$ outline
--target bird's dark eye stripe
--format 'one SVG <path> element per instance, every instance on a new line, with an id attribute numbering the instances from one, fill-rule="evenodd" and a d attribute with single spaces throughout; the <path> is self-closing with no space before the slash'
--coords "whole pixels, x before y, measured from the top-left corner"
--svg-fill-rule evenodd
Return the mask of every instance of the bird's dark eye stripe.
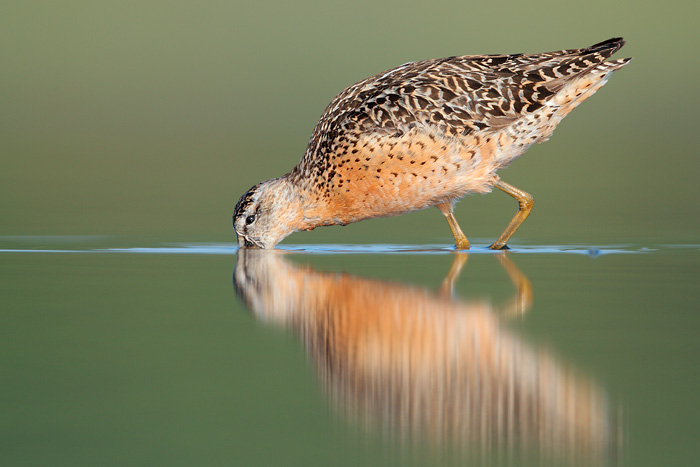
<path id="1" fill-rule="evenodd" d="M 257 191 L 259 184 L 252 187 L 245 193 L 241 197 L 238 201 L 234 209 L 235 217 L 237 218 L 243 215 L 250 204 L 253 203 L 253 199 L 254 195 Z"/>

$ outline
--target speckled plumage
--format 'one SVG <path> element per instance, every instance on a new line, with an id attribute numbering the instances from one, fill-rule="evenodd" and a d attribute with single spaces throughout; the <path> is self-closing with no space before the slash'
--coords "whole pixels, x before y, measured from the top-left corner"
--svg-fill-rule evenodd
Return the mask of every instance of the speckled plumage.
<path id="1" fill-rule="evenodd" d="M 547 140 L 562 118 L 604 84 L 612 73 L 627 64 L 630 59 L 604 61 L 625 44 L 620 37 L 585 48 L 530 55 L 517 54 L 450 57 L 405 64 L 352 85 L 333 99 L 316 125 L 305 153 L 297 166 L 285 176 L 256 185 L 241 198 L 235 208 L 233 222 L 241 246 L 271 247 L 294 230 L 309 230 L 322 225 L 346 224 L 369 218 L 392 216 L 437 205 L 447 217 L 459 247 L 468 247 L 468 243 L 451 214 L 454 202 L 469 193 L 486 193 L 495 185 L 519 200 L 522 213 L 494 245 L 500 249 L 527 214 L 532 205 L 529 195 L 500 181 L 496 173 L 526 151 L 530 145 Z"/>

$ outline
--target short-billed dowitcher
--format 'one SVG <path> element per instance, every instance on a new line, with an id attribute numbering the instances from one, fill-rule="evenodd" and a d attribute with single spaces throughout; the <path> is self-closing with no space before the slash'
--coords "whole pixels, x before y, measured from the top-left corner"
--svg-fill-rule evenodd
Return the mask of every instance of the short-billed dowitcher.
<path id="1" fill-rule="evenodd" d="M 504 249 L 508 240 L 529 214 L 533 204 L 531 195 L 501 180 L 495 173 L 526 151 L 530 145 L 548 140 L 557 125 L 570 111 L 600 88 L 614 72 L 627 64 L 631 59 L 604 61 L 625 44 L 622 38 L 614 38 L 585 48 L 537 54 L 460 56 L 408 63 L 366 79 L 347 88 L 334 98 L 323 113 L 314 130 L 300 163 L 284 176 L 257 184 L 242 196 L 234 208 L 233 223 L 240 246 L 271 248 L 292 232 L 328 225 L 344 225 L 366 219 L 391 216 L 435 206 L 446 216 L 459 250 L 471 246 L 452 214 L 455 202 L 469 193 L 486 193 L 495 187 L 514 197 L 520 208 L 505 230 L 489 248 Z"/>

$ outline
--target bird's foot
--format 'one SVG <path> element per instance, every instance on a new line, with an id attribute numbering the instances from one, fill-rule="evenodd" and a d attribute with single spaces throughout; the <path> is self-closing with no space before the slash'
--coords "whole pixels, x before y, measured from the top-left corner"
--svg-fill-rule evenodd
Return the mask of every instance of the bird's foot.
<path id="1" fill-rule="evenodd" d="M 470 243 L 465 237 L 464 241 L 457 241 L 455 245 L 455 249 L 458 250 L 469 250 L 470 248 Z"/>
<path id="2" fill-rule="evenodd" d="M 504 243 L 495 242 L 489 246 L 489 249 L 495 250 L 506 251 L 511 249 Z"/>

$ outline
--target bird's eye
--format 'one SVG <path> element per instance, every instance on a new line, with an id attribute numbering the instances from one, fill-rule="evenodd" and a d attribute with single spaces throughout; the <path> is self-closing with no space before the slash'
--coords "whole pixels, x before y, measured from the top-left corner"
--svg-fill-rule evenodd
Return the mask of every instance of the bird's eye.
<path id="1" fill-rule="evenodd" d="M 246 225 L 248 225 L 252 224 L 255 220 L 255 215 L 251 215 L 246 218 Z"/>

